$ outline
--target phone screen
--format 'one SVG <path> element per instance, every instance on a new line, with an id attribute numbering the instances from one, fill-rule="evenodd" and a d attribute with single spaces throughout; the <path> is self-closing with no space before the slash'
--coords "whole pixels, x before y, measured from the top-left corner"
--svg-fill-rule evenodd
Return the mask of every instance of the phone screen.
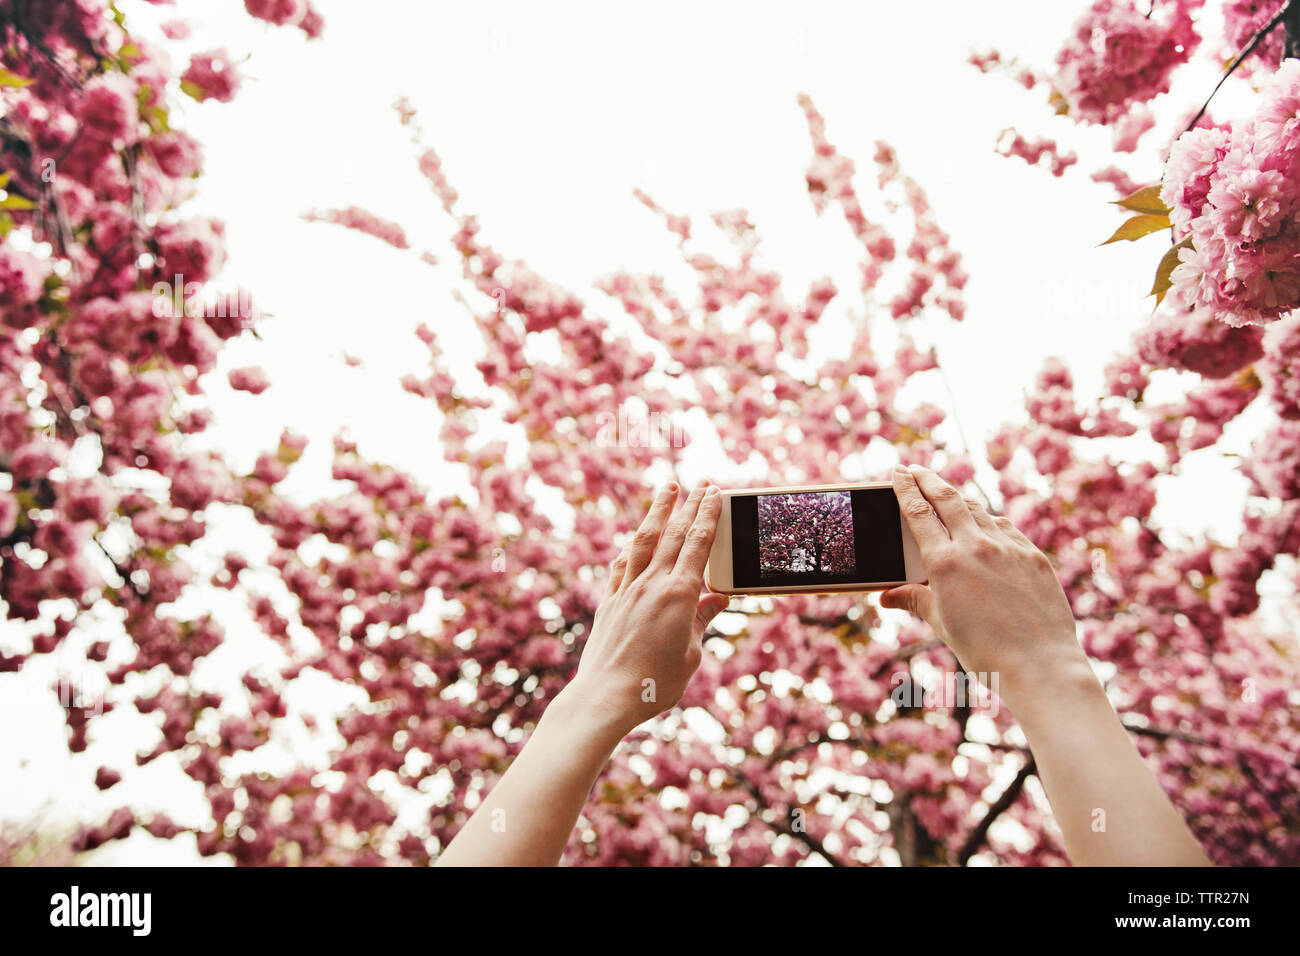
<path id="1" fill-rule="evenodd" d="M 906 579 L 900 511 L 894 490 L 889 487 L 863 489 L 744 495 L 731 496 L 734 586 L 740 588 L 900 582 Z"/>

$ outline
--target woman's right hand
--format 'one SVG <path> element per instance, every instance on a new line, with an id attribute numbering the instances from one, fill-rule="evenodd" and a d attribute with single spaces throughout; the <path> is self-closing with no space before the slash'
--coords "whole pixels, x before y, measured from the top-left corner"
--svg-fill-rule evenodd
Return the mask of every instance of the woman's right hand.
<path id="1" fill-rule="evenodd" d="M 1069 857 L 1075 865 L 1207 865 L 1209 861 L 1137 751 L 1078 642 L 1070 606 L 1048 558 L 1005 518 L 991 516 L 979 502 L 965 498 L 932 470 L 896 470 L 893 481 L 902 511 L 918 544 L 929 579 L 928 585 L 909 584 L 884 592 L 881 606 L 906 609 L 924 618 L 956 655 L 962 667 L 989 683 L 1015 714 L 1032 750 L 1032 769 L 1040 778 L 1060 826 Z"/>
<path id="2" fill-rule="evenodd" d="M 956 655 L 963 668 L 977 674 L 999 674 L 1000 693 L 1014 692 L 1017 681 L 1050 677 L 1064 666 L 1070 670 L 1089 666 L 1076 637 L 1073 613 L 1049 559 L 1005 517 L 994 517 L 975 499 L 965 497 L 931 469 L 915 466 L 911 470 L 895 469 L 893 482 L 902 513 L 916 541 L 929 578 L 928 584 L 908 584 L 883 592 L 881 606 L 905 609 L 923 618 Z"/>

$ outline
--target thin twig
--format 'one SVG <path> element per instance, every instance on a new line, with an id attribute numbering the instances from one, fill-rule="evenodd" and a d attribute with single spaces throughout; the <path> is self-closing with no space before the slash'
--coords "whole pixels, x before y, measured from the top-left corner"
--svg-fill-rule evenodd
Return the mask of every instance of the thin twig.
<path id="1" fill-rule="evenodd" d="M 1245 59 L 1255 51 L 1266 36 L 1282 22 L 1295 4 L 1295 0 L 1287 0 L 1286 4 L 1256 33 L 1247 45 L 1238 55 L 1226 70 L 1210 95 L 1187 127 L 1183 132 L 1191 131 L 1204 116 L 1211 101 L 1226 81 Z M 1290 47 L 1290 37 L 1288 37 L 1288 47 Z"/>

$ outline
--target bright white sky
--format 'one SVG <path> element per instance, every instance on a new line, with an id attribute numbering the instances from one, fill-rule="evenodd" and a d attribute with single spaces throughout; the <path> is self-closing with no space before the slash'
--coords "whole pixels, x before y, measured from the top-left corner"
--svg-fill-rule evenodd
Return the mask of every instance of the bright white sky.
<path id="1" fill-rule="evenodd" d="M 229 257 L 222 283 L 249 287 L 270 316 L 260 334 L 229 345 L 209 390 L 218 421 L 208 439 L 246 467 L 287 425 L 313 442 L 287 487 L 312 498 L 328 492 L 329 437 L 346 424 L 367 456 L 408 469 L 435 488 L 455 478 L 440 461 L 433 405 L 400 391 L 400 375 L 421 369 L 425 352 L 411 332 L 421 320 L 456 344 L 465 313 L 450 297 L 460 269 L 445 244 L 452 226 L 416 170 L 415 152 L 390 105 L 403 93 L 418 107 L 427 138 L 491 244 L 614 313 L 589 283 L 618 268 L 682 275 L 671 238 L 631 194 L 636 186 L 702 225 L 711 211 L 745 206 L 764 240 L 766 263 L 783 272 L 792 297 L 828 272 L 851 294 L 854 245 L 839 218 L 815 218 L 802 181 L 811 146 L 796 94 L 807 91 L 827 119 L 830 139 L 859 162 L 859 189 L 870 194 L 874 141 L 886 139 L 925 189 L 971 273 L 964 324 L 932 325 L 967 435 L 978 445 L 1001 421 L 1021 416 L 1023 394 L 1045 355 L 1066 356 L 1084 397 L 1098 388 L 1102 367 L 1142 319 L 1160 240 L 1096 248 L 1120 221 L 1110 187 L 1092 183 L 1086 174 L 1113 162 L 1107 131 L 1077 129 L 1044 106 L 1043 95 L 966 65 L 969 51 L 994 46 L 1045 68 L 1085 3 L 1032 0 L 897 2 L 483 2 L 473 3 L 317 0 L 327 24 L 320 42 L 249 19 L 237 1 L 159 7 L 124 1 L 129 26 L 147 36 L 180 11 L 193 16 L 194 37 L 170 47 L 182 67 L 189 52 L 224 46 L 244 62 L 245 86 L 231 105 L 182 103 L 172 120 L 204 143 L 207 168 L 191 210 L 226 219 Z M 64 755 L 61 716 L 46 692 L 5 677 L 4 725 L 25 728 L 0 739 L 0 818 L 93 818 L 122 803 L 166 807 L 180 820 L 196 794 L 167 766 L 132 769 L 140 739 L 124 720 L 83 758 Z M 1233 505 L 1206 508 L 1206 498 L 1241 495 L 1228 462 L 1212 453 L 1195 459 L 1163 513 L 1170 525 L 1234 535 Z M 1054 135 L 1082 156 L 1064 180 L 993 152 L 1000 131 L 1014 125 L 1028 136 Z M 402 223 L 415 249 L 403 254 L 366 236 L 299 218 L 305 210 L 356 205 Z M 1150 145 L 1167 136 L 1172 115 L 1203 100 L 1215 78 L 1209 65 L 1177 86 Z M 275 663 L 257 638 L 236 626 L 218 682 L 225 686 L 250 659 Z M 268 543 L 245 517 L 224 512 L 213 516 L 220 538 L 259 555 Z M 249 363 L 264 366 L 274 385 L 259 398 L 229 390 L 224 372 Z M 103 796 L 89 782 L 102 761 L 129 771 L 127 780 Z M 145 837 L 103 850 L 102 862 L 137 861 Z M 150 859 L 191 860 L 193 850 L 180 843 L 148 851 Z M 1160 170 L 1151 154 L 1128 165 L 1136 179 L 1153 181 Z M 217 611 L 238 623 L 241 601 L 225 600 Z M 434 270 L 417 260 L 423 247 L 447 262 Z M 7 624 L 3 644 L 17 650 L 25 643 Z M 344 350 L 365 360 L 359 370 L 344 366 Z"/>

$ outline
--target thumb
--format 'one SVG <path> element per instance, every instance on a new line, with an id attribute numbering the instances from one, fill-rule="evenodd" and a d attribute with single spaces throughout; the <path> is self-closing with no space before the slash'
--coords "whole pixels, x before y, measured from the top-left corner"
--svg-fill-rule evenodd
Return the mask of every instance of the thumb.
<path id="1" fill-rule="evenodd" d="M 933 607 L 933 594 L 928 585 L 918 584 L 907 584 L 883 592 L 879 601 L 883 608 L 903 609 L 931 623 L 930 618 Z"/>
<path id="2" fill-rule="evenodd" d="M 719 613 L 726 609 L 730 602 L 730 595 L 710 592 L 701 597 L 697 606 L 697 612 L 694 619 L 693 636 L 699 639 L 713 618 Z"/>

